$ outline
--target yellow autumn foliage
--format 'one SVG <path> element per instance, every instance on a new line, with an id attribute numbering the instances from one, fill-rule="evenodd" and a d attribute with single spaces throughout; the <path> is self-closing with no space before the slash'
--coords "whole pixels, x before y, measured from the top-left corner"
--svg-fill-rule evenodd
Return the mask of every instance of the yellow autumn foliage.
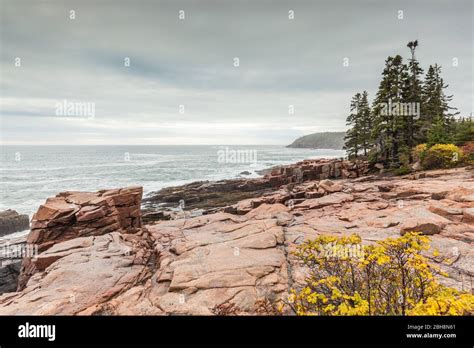
<path id="1" fill-rule="evenodd" d="M 299 246 L 295 254 L 308 271 L 306 286 L 298 290 L 294 289 L 290 292 L 289 305 L 297 315 L 465 315 L 474 313 L 474 295 L 443 286 L 438 282 L 437 277 L 444 275 L 438 268 L 430 264 L 422 252 L 429 249 L 429 237 L 416 233 L 406 233 L 403 237 L 382 240 L 372 245 L 362 246 L 360 237 L 356 235 L 342 237 L 328 236 L 320 236 Z M 353 252 L 341 253 L 341 249 L 348 249 Z"/>
<path id="2" fill-rule="evenodd" d="M 464 157 L 462 152 L 460 148 L 453 144 L 436 144 L 431 147 L 423 152 L 422 159 L 422 165 L 424 169 L 449 168 L 455 167 L 464 161 Z"/>
<path id="3" fill-rule="evenodd" d="M 427 144 L 419 144 L 412 149 L 412 153 L 413 161 L 420 161 L 422 160 L 427 149 L 428 149 Z"/>

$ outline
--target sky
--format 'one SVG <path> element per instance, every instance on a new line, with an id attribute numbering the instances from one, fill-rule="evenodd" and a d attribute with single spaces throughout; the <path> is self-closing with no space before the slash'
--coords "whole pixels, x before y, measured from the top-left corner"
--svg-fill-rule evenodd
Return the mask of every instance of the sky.
<path id="1" fill-rule="evenodd" d="M 420 43 L 415 55 L 426 72 L 430 64 L 442 65 L 444 81 L 449 84 L 447 92 L 454 95 L 452 103 L 464 116 L 473 111 L 473 0 L 422 0 L 400 1 L 355 0 L 300 1 L 238 0 L 214 1 L 171 0 L 167 1 L 79 0 L 0 0 L 0 78 L 0 144 L 50 144 L 73 145 L 151 144 L 164 145 L 217 144 L 238 145 L 286 145 L 301 135 L 326 131 L 344 131 L 351 97 L 366 88 L 371 99 L 376 92 L 386 57 L 398 54 L 409 59 L 408 42 L 417 39 Z"/>

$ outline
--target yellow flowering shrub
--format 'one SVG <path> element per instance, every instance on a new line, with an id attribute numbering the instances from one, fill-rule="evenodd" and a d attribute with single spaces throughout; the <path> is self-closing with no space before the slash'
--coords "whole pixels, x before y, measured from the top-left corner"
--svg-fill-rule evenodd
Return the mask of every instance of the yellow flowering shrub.
<path id="1" fill-rule="evenodd" d="M 427 149 L 428 149 L 427 144 L 423 144 L 425 143 L 415 146 L 412 150 L 412 153 L 413 161 L 420 161 L 422 160 Z"/>
<path id="2" fill-rule="evenodd" d="M 463 162 L 464 159 L 462 151 L 455 145 L 451 144 L 436 144 L 426 150 L 423 154 L 422 161 L 422 165 L 424 169 L 447 168 L 451 168 L 456 166 Z"/>
<path id="3" fill-rule="evenodd" d="M 291 290 L 288 302 L 293 311 L 300 315 L 464 315 L 474 312 L 474 295 L 448 288 L 438 283 L 435 275 L 443 275 L 438 268 L 429 264 L 427 258 L 420 253 L 429 249 L 429 238 L 421 234 L 412 232 L 398 238 L 389 238 L 372 245 L 362 246 L 360 237 L 356 235 L 346 237 L 320 236 L 299 246 L 295 254 L 308 271 L 305 287 Z"/>

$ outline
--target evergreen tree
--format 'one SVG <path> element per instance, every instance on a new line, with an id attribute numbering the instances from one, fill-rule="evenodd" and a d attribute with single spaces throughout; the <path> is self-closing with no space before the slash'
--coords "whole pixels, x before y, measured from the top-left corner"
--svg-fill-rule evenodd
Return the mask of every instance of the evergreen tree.
<path id="1" fill-rule="evenodd" d="M 386 164 L 393 168 L 397 168 L 401 165 L 405 166 L 412 161 L 411 153 L 414 146 L 421 143 L 436 144 L 444 144 L 454 142 L 460 145 L 470 141 L 474 141 L 474 124 L 472 118 L 462 118 L 456 121 L 455 117 L 458 113 L 455 108 L 451 107 L 452 96 L 445 93 L 447 86 L 441 76 L 441 67 L 436 64 L 430 66 L 422 83 L 423 70 L 414 55 L 419 42 L 415 40 L 406 44 L 412 54 L 408 64 L 404 64 L 402 57 L 398 55 L 386 59 L 380 83 L 371 108 L 369 104 L 367 91 L 355 95 L 351 102 L 351 112 L 346 121 L 349 128 L 346 134 L 344 147 L 347 151 L 349 158 L 357 157 L 361 153 L 365 156 L 369 153 L 372 160 Z"/>
<path id="2" fill-rule="evenodd" d="M 347 152 L 348 157 L 349 159 L 357 157 L 360 147 L 360 133 L 361 129 L 360 124 L 360 115 L 359 107 L 361 100 L 361 95 L 362 94 L 358 93 L 353 96 L 350 106 L 350 113 L 346 120 L 346 125 L 351 127 L 347 132 L 345 138 L 344 137 L 345 143 L 344 148 Z"/>
<path id="3" fill-rule="evenodd" d="M 407 103 L 415 103 L 419 106 L 417 111 L 421 113 L 421 106 L 423 93 L 422 86 L 422 82 L 421 78 L 423 71 L 415 57 L 415 51 L 418 46 L 418 40 L 408 42 L 407 46 L 410 50 L 411 54 L 411 58 L 408 65 L 409 77 L 406 82 L 404 100 Z M 405 143 L 410 150 L 415 144 L 415 135 L 417 132 L 417 127 L 418 125 L 413 114 L 406 115 L 405 125 L 406 127 L 404 134 L 405 134 Z M 411 151 L 409 151 L 410 155 Z"/>
<path id="4" fill-rule="evenodd" d="M 452 139 L 450 135 L 446 130 L 444 122 L 442 118 L 437 118 L 435 122 L 428 131 L 427 138 L 427 146 L 430 147 L 436 144 L 446 144 L 451 143 Z"/>
<path id="5" fill-rule="evenodd" d="M 453 141 L 456 145 L 461 145 L 465 143 L 474 141 L 474 120 L 470 117 L 462 117 L 455 122 Z"/>
<path id="6" fill-rule="evenodd" d="M 368 92 L 364 90 L 362 94 L 359 106 L 359 124 L 360 130 L 358 135 L 359 137 L 359 142 L 361 145 L 364 156 L 367 156 L 368 151 L 372 148 L 373 144 L 371 135 L 372 131 L 373 123 L 372 114 L 368 99 Z"/>
<path id="7" fill-rule="evenodd" d="M 408 67 L 404 64 L 400 55 L 387 58 L 385 67 L 382 73 L 382 78 L 373 104 L 374 116 L 374 121 L 373 138 L 377 147 L 378 157 L 377 159 L 389 164 L 392 167 L 398 167 L 399 163 L 399 150 L 405 146 L 405 139 L 403 132 L 405 122 L 399 112 L 398 105 L 403 102 L 403 95 L 406 90 L 406 82 L 408 78 Z"/>
<path id="8" fill-rule="evenodd" d="M 458 112 L 451 112 L 457 110 L 449 105 L 452 99 L 452 95 L 446 95 L 444 90 L 448 87 L 441 76 L 441 67 L 436 64 L 430 66 L 426 75 L 424 84 L 422 97 L 423 101 L 422 106 L 422 116 L 419 123 L 419 131 L 418 138 L 419 142 L 427 142 L 430 129 L 436 124 L 441 124 L 444 128 L 444 132 L 451 135 L 454 131 L 454 116 L 458 114 Z"/>

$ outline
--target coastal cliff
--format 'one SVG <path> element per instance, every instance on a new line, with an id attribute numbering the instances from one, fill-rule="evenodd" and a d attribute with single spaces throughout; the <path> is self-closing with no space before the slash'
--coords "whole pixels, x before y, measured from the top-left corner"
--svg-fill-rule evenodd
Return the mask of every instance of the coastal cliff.
<path id="1" fill-rule="evenodd" d="M 335 161 L 306 161 L 278 169 L 263 178 L 245 180 L 248 194 L 257 194 L 214 209 L 204 209 L 193 215 L 193 200 L 164 220 L 154 220 L 144 224 L 135 208 L 142 189 L 136 188 L 90 193 L 63 193 L 45 203 L 36 214 L 28 241 L 41 246 L 37 256 L 23 260 L 23 265 L 34 263 L 34 268 L 23 267 L 19 277 L 23 280 L 18 292 L 3 293 L 0 297 L 0 314 L 100 314 L 121 315 L 220 314 L 223 308 L 236 307 L 243 314 L 265 314 L 260 304 L 285 298 L 289 290 L 302 285 L 306 273 L 292 253 L 302 242 L 324 234 L 339 235 L 359 234 L 366 245 L 414 230 L 430 236 L 432 247 L 438 250 L 438 255 L 426 255 L 448 275 L 439 279 L 444 284 L 459 289 L 472 290 L 474 271 L 474 173 L 470 167 L 422 172 L 400 177 L 384 177 L 368 174 L 364 163 L 352 164 Z M 169 205 L 186 198 L 186 188 L 167 190 Z M 209 183 L 191 186 L 194 197 L 199 197 L 201 191 L 209 196 Z M 239 185 L 229 188 L 229 192 L 244 192 Z M 160 195 L 156 193 L 153 203 L 158 205 Z M 70 205 L 65 213 L 65 204 Z"/>

